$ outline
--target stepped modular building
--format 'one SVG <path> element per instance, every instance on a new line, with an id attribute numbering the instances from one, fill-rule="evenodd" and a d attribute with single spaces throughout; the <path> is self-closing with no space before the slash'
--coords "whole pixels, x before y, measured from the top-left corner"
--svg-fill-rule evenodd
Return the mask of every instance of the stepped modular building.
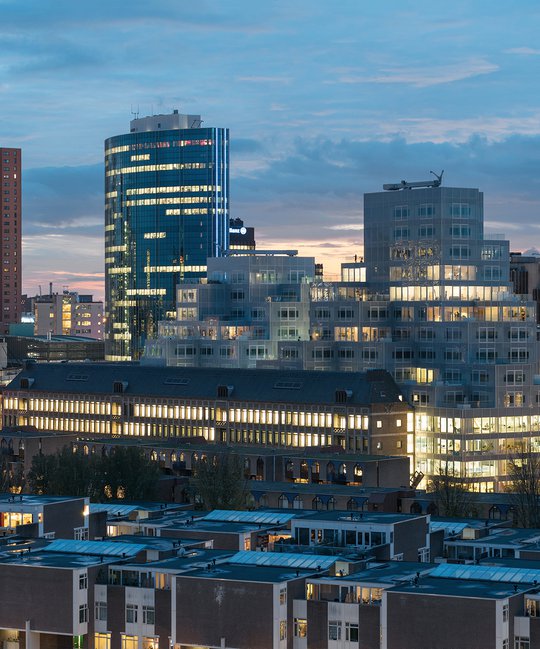
<path id="1" fill-rule="evenodd" d="M 105 144 L 105 277 L 106 303 L 106 355 L 109 360 L 131 360 L 139 357 L 147 337 L 155 334 L 157 322 L 174 316 L 176 285 L 182 281 L 205 277 L 207 258 L 221 255 L 229 245 L 229 181 L 228 166 L 229 156 L 228 129 L 203 126 L 199 115 L 182 115 L 175 111 L 171 115 L 159 115 L 131 120 L 130 133 L 109 138 Z"/>
<path id="2" fill-rule="evenodd" d="M 540 423 L 536 307 L 527 297 L 514 294 L 509 273 L 509 243 L 499 235 L 484 237 L 483 194 L 476 189 L 442 187 L 439 180 L 385 186 L 385 191 L 364 196 L 365 261 L 343 264 L 341 282 L 325 282 L 316 278 L 314 259 L 265 255 L 210 260 L 208 283 L 185 284 L 178 288 L 177 321 L 161 323 L 158 338 L 147 345 L 146 362 L 177 366 L 278 367 L 285 369 L 356 371 L 378 368 L 389 371 L 416 409 L 414 469 L 431 476 L 441 471 L 453 473 L 476 490 L 488 491 L 505 486 L 510 456 L 523 447 L 540 453 Z"/>

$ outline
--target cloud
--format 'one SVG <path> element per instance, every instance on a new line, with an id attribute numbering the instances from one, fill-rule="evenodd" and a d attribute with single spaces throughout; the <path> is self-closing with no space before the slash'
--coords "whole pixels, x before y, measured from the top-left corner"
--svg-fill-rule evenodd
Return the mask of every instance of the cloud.
<path id="1" fill-rule="evenodd" d="M 363 223 L 350 223 L 348 224 L 339 224 L 328 226 L 326 225 L 327 229 L 340 231 L 363 230 L 364 228 Z"/>
<path id="2" fill-rule="evenodd" d="M 237 80 L 242 82 L 257 83 L 272 83 L 287 84 L 293 81 L 292 77 L 284 76 L 274 76 L 254 75 L 249 76 L 243 76 L 237 77 Z"/>
<path id="3" fill-rule="evenodd" d="M 374 75 L 358 74 L 351 70 L 336 70 L 338 77 L 334 80 L 327 80 L 326 83 L 356 84 L 405 84 L 420 88 L 450 83 L 470 78 L 493 73 L 499 70 L 499 66 L 483 59 L 472 59 L 461 62 L 438 66 L 424 66 L 420 67 L 408 66 L 394 66 L 382 69 Z"/>
<path id="4" fill-rule="evenodd" d="M 536 56 L 540 55 L 540 49 L 536 49 L 528 47 L 518 47 L 514 48 L 503 50 L 504 53 L 509 54 L 513 54 L 529 56 Z"/>

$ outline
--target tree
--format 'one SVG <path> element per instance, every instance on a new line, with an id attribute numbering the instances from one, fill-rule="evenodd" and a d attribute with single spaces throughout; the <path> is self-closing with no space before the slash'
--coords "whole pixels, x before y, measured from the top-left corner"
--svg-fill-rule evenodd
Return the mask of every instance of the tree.
<path id="1" fill-rule="evenodd" d="M 195 465 L 195 470 L 191 482 L 192 489 L 195 494 L 195 500 L 208 510 L 219 509 L 244 509 L 246 505 L 246 480 L 242 461 L 238 456 L 227 453 L 222 453 L 210 461 L 206 459 L 199 460 Z"/>
<path id="2" fill-rule="evenodd" d="M 120 446 L 113 449 L 109 455 L 102 458 L 100 491 L 102 498 L 122 498 L 130 500 L 151 500 L 155 495 L 160 474 L 160 470 L 158 464 L 147 457 L 142 449 L 131 446 Z"/>
<path id="3" fill-rule="evenodd" d="M 5 492 L 19 493 L 22 489 L 25 482 L 24 477 L 24 473 L 21 462 L 16 462 L 10 449 L 2 449 L 0 452 L 0 493 Z"/>
<path id="4" fill-rule="evenodd" d="M 510 488 L 511 498 L 515 511 L 517 524 L 522 527 L 529 528 L 540 528 L 540 454 L 527 450 L 521 450 L 513 454 L 509 461 L 508 470 L 511 480 Z"/>
<path id="5" fill-rule="evenodd" d="M 471 495 L 449 467 L 447 463 L 444 467 L 439 470 L 439 474 L 431 478 L 428 489 L 432 494 L 440 516 L 453 517 L 466 517 L 469 513 L 471 502 Z"/>
<path id="6" fill-rule="evenodd" d="M 41 454 L 34 456 L 28 478 L 31 489 L 34 493 L 77 496 L 88 496 L 95 501 L 104 501 L 114 498 L 123 498 L 133 500 L 154 498 L 160 473 L 159 467 L 145 456 L 141 449 L 133 447 L 116 447 L 108 456 L 86 455 L 73 451 L 72 447 L 66 446 L 53 455 L 45 455 Z"/>
<path id="7" fill-rule="evenodd" d="M 57 470 L 57 459 L 56 455 L 47 455 L 40 453 L 33 456 L 32 460 L 31 467 L 28 473 L 28 482 L 32 493 L 40 495 L 54 493 L 54 483 Z"/>

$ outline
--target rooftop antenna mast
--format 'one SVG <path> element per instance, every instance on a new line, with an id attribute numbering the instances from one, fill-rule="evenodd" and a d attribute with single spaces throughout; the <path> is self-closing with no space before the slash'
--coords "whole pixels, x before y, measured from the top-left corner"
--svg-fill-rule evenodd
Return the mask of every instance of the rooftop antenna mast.
<path id="1" fill-rule="evenodd" d="M 440 174 L 435 173 L 435 172 L 430 170 L 430 174 L 434 175 L 437 180 L 439 187 L 442 183 L 442 180 L 444 172 L 444 170 L 442 170 Z"/>
<path id="2" fill-rule="evenodd" d="M 133 110 L 133 105 L 131 105 L 131 114 L 135 117 L 133 118 L 138 119 L 139 117 L 139 104 L 136 111 Z"/>

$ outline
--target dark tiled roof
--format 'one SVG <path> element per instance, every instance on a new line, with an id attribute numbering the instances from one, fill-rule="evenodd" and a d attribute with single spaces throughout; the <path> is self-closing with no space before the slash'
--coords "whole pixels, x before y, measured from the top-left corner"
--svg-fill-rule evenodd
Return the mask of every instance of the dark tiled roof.
<path id="1" fill-rule="evenodd" d="M 81 394 L 109 394 L 113 392 L 113 382 L 124 383 L 125 394 L 177 398 L 216 399 L 218 394 L 218 386 L 231 386 L 229 400 L 234 401 L 289 403 L 332 404 L 336 402 L 336 391 L 348 391 L 347 405 L 368 406 L 373 403 L 396 403 L 402 394 L 390 374 L 382 370 L 363 372 L 327 372 L 276 370 L 267 369 L 261 370 L 210 368 L 171 368 L 147 366 L 136 363 L 82 363 L 37 364 L 29 363 L 25 368 L 6 388 L 6 392 L 21 389 L 21 380 L 34 379 L 29 388 L 30 392 L 55 392 Z"/>

